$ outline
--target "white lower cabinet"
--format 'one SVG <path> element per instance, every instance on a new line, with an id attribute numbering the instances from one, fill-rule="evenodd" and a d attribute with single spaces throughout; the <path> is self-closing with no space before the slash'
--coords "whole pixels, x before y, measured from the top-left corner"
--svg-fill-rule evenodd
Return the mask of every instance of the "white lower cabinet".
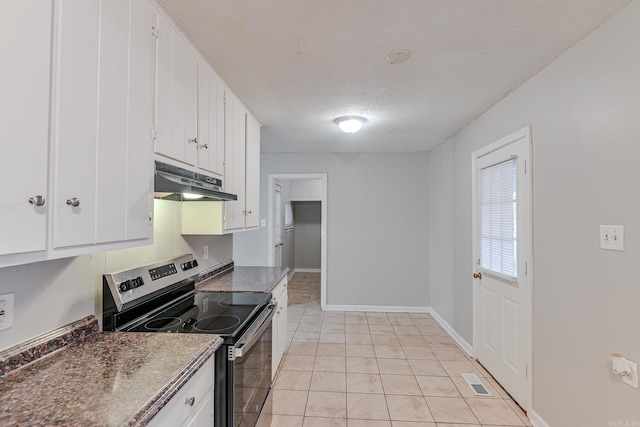
<path id="1" fill-rule="evenodd" d="M 212 356 L 159 412 L 148 424 L 149 427 L 212 427 L 214 422 L 214 360 L 215 356 Z"/>
<path id="2" fill-rule="evenodd" d="M 276 374 L 286 349 L 287 341 L 287 307 L 288 303 L 287 280 L 286 275 L 272 291 L 273 298 L 277 303 L 277 309 L 272 321 L 272 380 Z"/>

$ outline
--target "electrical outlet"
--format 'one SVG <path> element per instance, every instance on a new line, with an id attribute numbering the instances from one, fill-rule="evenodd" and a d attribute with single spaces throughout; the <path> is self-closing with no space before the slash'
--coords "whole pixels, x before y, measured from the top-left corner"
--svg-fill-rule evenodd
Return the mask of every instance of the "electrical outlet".
<path id="1" fill-rule="evenodd" d="M 207 260 L 209 256 L 208 249 L 208 245 L 204 245 L 206 246 L 203 246 L 203 260 Z"/>
<path id="2" fill-rule="evenodd" d="M 635 363 L 629 360 L 625 359 L 625 363 L 626 362 L 628 366 L 632 368 L 632 373 L 628 376 L 623 377 L 623 382 L 637 389 L 638 387 L 638 365 Z"/>
<path id="3" fill-rule="evenodd" d="M 624 225 L 600 225 L 600 248 L 607 250 L 624 251 Z"/>
<path id="4" fill-rule="evenodd" d="M 13 306 L 14 308 L 14 294 L 12 293 L 0 295 L 0 330 L 11 328 L 13 323 L 14 311 Z"/>

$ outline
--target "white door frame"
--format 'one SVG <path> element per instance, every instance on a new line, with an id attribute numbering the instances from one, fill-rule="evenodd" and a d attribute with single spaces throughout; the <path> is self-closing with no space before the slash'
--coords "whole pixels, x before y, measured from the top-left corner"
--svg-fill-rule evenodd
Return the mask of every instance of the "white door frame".
<path id="1" fill-rule="evenodd" d="M 524 307 L 526 311 L 525 317 L 528 321 L 526 328 L 529 333 L 525 343 L 526 349 L 525 359 L 527 367 L 526 403 L 529 414 L 532 408 L 533 383 L 532 385 L 533 371 L 533 285 L 534 281 L 533 274 L 533 211 L 532 146 L 531 127 L 530 125 L 507 136 L 472 153 L 472 190 L 477 188 L 477 162 L 479 158 L 524 138 L 528 140 L 529 152 L 528 179 L 530 196 L 529 205 L 529 239 L 527 271 L 528 292 L 526 292 Z M 470 282 L 473 289 L 473 357 L 477 360 L 478 352 L 478 322 L 480 298 L 478 286 L 470 276 Z M 476 271 L 476 260 L 479 259 L 477 232 L 477 200 L 472 201 L 472 216 L 474 220 L 472 226 L 472 271 Z M 476 194 L 476 189 L 472 194 Z"/>
<path id="2" fill-rule="evenodd" d="M 274 199 L 273 201 L 274 187 L 276 180 L 287 180 L 320 179 L 322 184 L 321 195 L 321 292 L 321 308 L 326 310 L 327 276 L 327 173 L 319 173 L 317 174 L 268 174 L 268 192 L 269 196 L 268 203 L 268 262 L 269 266 L 275 266 L 275 254 L 273 244 L 273 230 L 274 226 L 273 209 Z"/>

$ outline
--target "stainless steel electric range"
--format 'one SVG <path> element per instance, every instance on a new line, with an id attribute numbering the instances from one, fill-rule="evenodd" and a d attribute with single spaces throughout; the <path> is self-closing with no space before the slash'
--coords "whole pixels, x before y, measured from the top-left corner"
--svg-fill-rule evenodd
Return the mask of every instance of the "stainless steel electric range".
<path id="1" fill-rule="evenodd" d="M 270 293 L 195 292 L 195 282 L 199 273 L 198 263 L 192 255 L 185 255 L 174 259 L 103 276 L 103 330 L 108 331 L 218 334 L 224 339 L 224 344 L 215 354 L 214 415 L 215 427 L 254 427 L 267 399 L 271 386 L 271 352 L 272 346 L 271 321 L 276 308 Z"/>

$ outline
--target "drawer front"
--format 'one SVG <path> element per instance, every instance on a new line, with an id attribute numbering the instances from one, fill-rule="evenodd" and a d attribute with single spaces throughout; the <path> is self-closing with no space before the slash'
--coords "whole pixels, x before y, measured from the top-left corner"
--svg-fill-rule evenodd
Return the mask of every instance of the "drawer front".
<path id="1" fill-rule="evenodd" d="M 176 394 L 158 413 L 148 424 L 149 427 L 174 427 L 183 425 L 196 416 L 201 403 L 207 400 L 207 394 L 212 394 L 212 390 L 214 382 L 214 357 L 212 356 Z M 193 405 L 190 404 L 193 397 Z"/>
<path id="2" fill-rule="evenodd" d="M 285 276 L 276 286 L 273 290 L 272 292 L 273 298 L 275 301 L 279 300 L 282 295 L 287 291 L 287 279 Z"/>

